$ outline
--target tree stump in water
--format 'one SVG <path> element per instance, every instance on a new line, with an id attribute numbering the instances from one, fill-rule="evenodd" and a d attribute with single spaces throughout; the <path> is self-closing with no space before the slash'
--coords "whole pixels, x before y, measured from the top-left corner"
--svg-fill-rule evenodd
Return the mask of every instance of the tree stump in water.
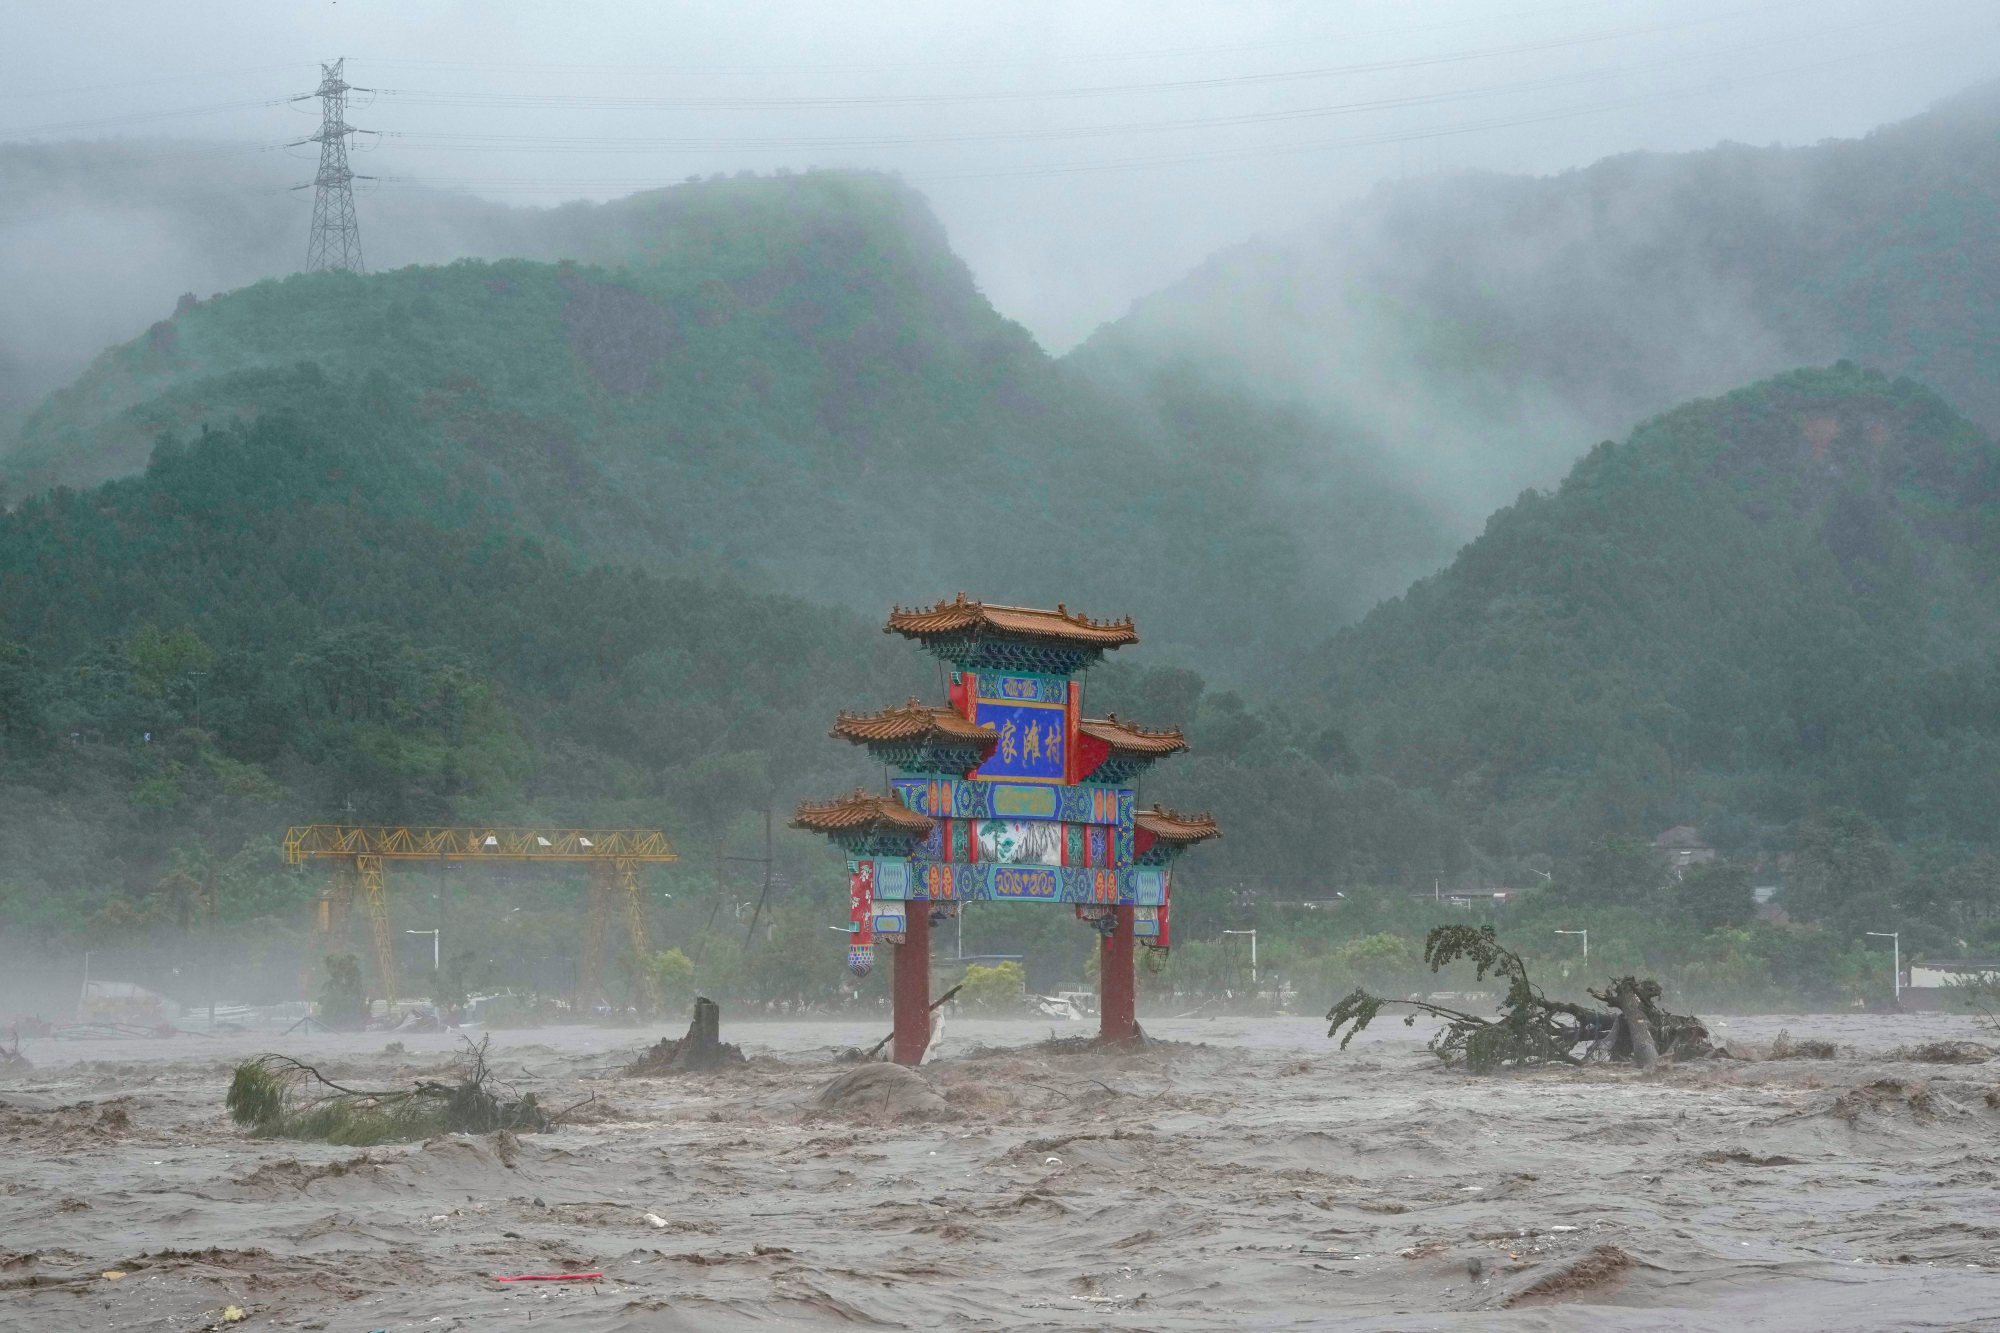
<path id="1" fill-rule="evenodd" d="M 705 997 L 698 997 L 695 1002 L 692 1020 L 686 1034 L 681 1039 L 664 1039 L 642 1054 L 625 1072 L 636 1076 L 658 1075 L 676 1071 L 702 1071 L 715 1069 L 726 1063 L 744 1064 L 745 1059 L 739 1047 L 721 1042 L 719 1036 L 719 1005 Z"/>
<path id="2" fill-rule="evenodd" d="M 691 1069 L 713 1068 L 722 1061 L 719 1033 L 719 1004 L 705 997 L 695 999 L 691 1025 L 682 1042 L 681 1063 L 683 1067 Z"/>
<path id="3" fill-rule="evenodd" d="M 1632 985 L 1624 984 L 1617 990 L 1617 1002 L 1623 1017 L 1626 1038 L 1629 1040 L 1633 1062 L 1642 1070 L 1649 1068 L 1658 1060 L 1657 1049 L 1642 1000 Z"/>

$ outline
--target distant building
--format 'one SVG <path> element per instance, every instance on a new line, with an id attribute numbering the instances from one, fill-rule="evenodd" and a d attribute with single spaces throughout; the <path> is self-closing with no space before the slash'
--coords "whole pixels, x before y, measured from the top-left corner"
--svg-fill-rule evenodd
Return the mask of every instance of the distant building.
<path id="1" fill-rule="evenodd" d="M 1964 1007 L 1971 994 L 1958 988 L 1977 986 L 2000 987 L 2000 960 L 1938 960 L 1926 963 L 1910 965 L 1906 970 L 1901 997 L 1904 1007 L 1923 1010 Z"/>
<path id="2" fill-rule="evenodd" d="M 1690 866 L 1714 862 L 1718 856 L 1716 850 L 1704 842 L 1695 826 L 1682 824 L 1665 830 L 1652 841 L 1652 848 L 1668 869 L 1678 872 Z"/>

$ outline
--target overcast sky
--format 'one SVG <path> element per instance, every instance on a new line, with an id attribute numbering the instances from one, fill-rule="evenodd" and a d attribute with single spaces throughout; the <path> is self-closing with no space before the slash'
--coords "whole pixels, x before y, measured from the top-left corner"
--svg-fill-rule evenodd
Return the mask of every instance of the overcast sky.
<path id="1" fill-rule="evenodd" d="M 1862 133 L 2000 72 L 2000 7 L 1991 0 L 1391 0 L 900 3 L 418 2 L 411 0 L 216 0 L 162 6 L 157 0 L 15 1 L 0 56 L 0 140 L 176 135 L 237 142 L 250 154 L 316 129 L 317 103 L 276 104 L 314 84 L 317 60 L 346 55 L 349 81 L 381 91 L 355 100 L 350 122 L 385 132 L 355 164 L 392 188 L 443 183 L 514 203 L 606 198 L 716 170 L 857 166 L 899 171 L 927 193 L 991 299 L 1059 352 L 1219 249 L 1257 234 L 1295 230 L 1383 180 L 1461 167 L 1546 173 L 1629 149 L 1688 149 L 1728 140 L 1801 143 Z M 301 180 L 310 178 L 312 150 L 295 148 Z"/>

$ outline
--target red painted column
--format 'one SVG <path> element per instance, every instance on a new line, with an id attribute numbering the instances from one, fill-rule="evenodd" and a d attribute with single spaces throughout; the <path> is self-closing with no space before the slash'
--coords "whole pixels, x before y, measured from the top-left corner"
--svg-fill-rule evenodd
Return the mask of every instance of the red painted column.
<path id="1" fill-rule="evenodd" d="M 1126 1043 L 1137 1039 L 1134 908 L 1127 904 L 1114 907 L 1116 930 L 1102 939 L 1100 962 L 1100 1040 L 1109 1043 Z"/>
<path id="2" fill-rule="evenodd" d="M 920 1064 L 929 1042 L 931 1026 L 930 1003 L 930 923 L 928 902 L 912 900 L 907 903 L 907 920 L 904 942 L 895 946 L 893 989 L 893 1060 L 899 1065 L 914 1066 Z"/>

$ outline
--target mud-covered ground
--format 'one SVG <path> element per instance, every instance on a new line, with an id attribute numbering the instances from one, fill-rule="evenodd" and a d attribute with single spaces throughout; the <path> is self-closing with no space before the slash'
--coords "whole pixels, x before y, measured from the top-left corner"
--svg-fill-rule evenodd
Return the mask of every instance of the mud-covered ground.
<path id="1" fill-rule="evenodd" d="M 957 1022 L 921 1080 L 825 1109 L 812 1096 L 844 1071 L 833 1051 L 881 1035 L 875 1024 L 730 1024 L 724 1036 L 745 1045 L 750 1063 L 717 1075 L 628 1080 L 606 1071 L 662 1032 L 551 1029 L 494 1036 L 499 1072 L 552 1106 L 595 1095 L 576 1122 L 546 1135 L 458 1137 L 364 1150 L 243 1138 L 221 1109 L 232 1062 L 273 1045 L 354 1080 L 385 1085 L 443 1068 L 456 1039 L 409 1035 L 394 1055 L 381 1035 L 24 1043 L 35 1069 L 0 1085 L 0 1327 L 21 1329 L 636 1330 L 855 1328 L 1842 1330 L 2000 1328 L 2000 1063 L 1923 1063 L 1897 1048 L 1979 1035 L 1957 1016 L 1735 1019 L 1718 1034 L 1741 1050 L 1765 1050 L 1780 1029 L 1839 1043 L 1833 1058 L 1703 1062 L 1646 1075 L 1604 1068 L 1476 1079 L 1442 1070 L 1400 1022 L 1386 1021 L 1341 1053 L 1312 1019 L 1153 1020 L 1156 1049 L 1129 1056 L 1038 1051 L 1047 1024 Z M 495 1275 L 602 1271 L 600 1282 L 505 1284 Z"/>

